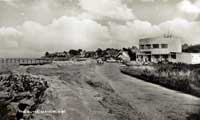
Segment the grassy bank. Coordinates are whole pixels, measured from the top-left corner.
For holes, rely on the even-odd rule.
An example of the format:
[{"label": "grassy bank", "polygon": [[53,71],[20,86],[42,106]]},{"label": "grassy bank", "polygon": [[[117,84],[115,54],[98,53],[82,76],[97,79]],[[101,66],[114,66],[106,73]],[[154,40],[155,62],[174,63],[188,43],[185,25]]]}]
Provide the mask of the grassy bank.
[{"label": "grassy bank", "polygon": [[141,66],[125,66],[121,67],[121,72],[149,82],[161,85],[168,88],[180,91],[194,95],[200,97],[200,65],[195,65],[175,64],[166,64],[165,65],[161,65]]}]

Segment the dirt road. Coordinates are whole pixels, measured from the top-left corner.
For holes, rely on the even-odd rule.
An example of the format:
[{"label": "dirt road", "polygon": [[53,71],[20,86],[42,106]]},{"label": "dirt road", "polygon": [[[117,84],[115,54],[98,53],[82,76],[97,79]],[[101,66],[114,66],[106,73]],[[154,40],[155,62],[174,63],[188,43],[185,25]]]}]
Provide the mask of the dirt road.
[{"label": "dirt road", "polygon": [[194,119],[194,115],[200,114],[199,110],[200,108],[200,99],[196,97],[185,94],[175,91],[164,88],[160,86],[145,82],[141,80],[122,74],[119,69],[119,64],[114,64],[110,63],[112,64],[104,64],[106,65],[96,67],[96,74],[99,76],[104,77],[104,79],[108,80],[109,83],[116,92],[118,94],[129,102],[132,107],[136,108],[138,112],[139,112],[143,115],[149,120],[183,120],[187,119],[190,120]]},{"label": "dirt road", "polygon": [[110,120],[199,120],[198,118],[192,119],[200,113],[200,99],[192,96],[188,95],[175,91],[164,88],[160,86],[145,82],[129,76],[122,74],[119,69],[120,65],[113,63],[106,63],[103,65],[96,65],[96,63],[89,60],[83,63],[70,61],[62,62],[56,62],[50,65],[39,66],[25,67],[21,67],[17,70],[21,73],[26,72],[43,77],[47,80],[50,87],[47,89],[46,96],[46,101],[39,106],[38,110],[65,110],[64,114],[54,114],[50,113],[36,114],[34,116],[34,120],[42,119],[45,120]]}]

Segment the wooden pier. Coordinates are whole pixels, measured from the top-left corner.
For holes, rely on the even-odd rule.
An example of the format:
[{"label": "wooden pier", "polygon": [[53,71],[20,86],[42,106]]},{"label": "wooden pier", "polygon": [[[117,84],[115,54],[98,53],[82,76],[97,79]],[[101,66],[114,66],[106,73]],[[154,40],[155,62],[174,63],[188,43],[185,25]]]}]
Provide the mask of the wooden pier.
[{"label": "wooden pier", "polygon": [[38,65],[51,64],[52,63],[52,59],[37,58],[0,58],[0,64],[11,64],[26,65]]}]

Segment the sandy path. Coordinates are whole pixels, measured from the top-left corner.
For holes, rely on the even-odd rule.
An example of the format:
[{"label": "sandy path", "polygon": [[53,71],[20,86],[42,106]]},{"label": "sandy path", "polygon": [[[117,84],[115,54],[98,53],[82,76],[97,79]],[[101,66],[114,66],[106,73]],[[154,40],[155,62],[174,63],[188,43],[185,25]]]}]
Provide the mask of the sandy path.
[{"label": "sandy path", "polygon": [[91,80],[95,78],[95,64],[91,64],[79,65],[73,64],[73,63],[68,65],[67,62],[65,63],[48,66],[42,66],[31,68],[29,71],[30,73],[38,75],[41,75],[47,79],[50,86],[49,88],[46,92],[47,98],[45,102],[37,109],[40,110],[57,110],[55,111],[61,110],[65,110],[65,113],[61,114],[51,114],[53,113],[47,114],[35,114],[34,116],[34,120],[40,120],[38,119],[47,120],[115,120],[114,116],[108,113],[106,109],[98,102],[98,98],[94,96],[99,94],[98,92],[88,85],[85,81],[87,80]]},{"label": "sandy path", "polygon": [[199,108],[200,110],[200,99],[196,97],[188,95],[175,91],[164,88],[160,86],[145,82],[129,76],[120,73],[119,69],[119,65],[115,64],[105,64],[105,65],[98,67],[97,66],[96,72],[102,76],[105,76],[114,89],[116,90],[118,94],[124,98],[126,98],[133,107],[136,107],[139,112],[144,115],[149,119],[147,120],[181,120],[190,119],[188,114],[196,113]]}]

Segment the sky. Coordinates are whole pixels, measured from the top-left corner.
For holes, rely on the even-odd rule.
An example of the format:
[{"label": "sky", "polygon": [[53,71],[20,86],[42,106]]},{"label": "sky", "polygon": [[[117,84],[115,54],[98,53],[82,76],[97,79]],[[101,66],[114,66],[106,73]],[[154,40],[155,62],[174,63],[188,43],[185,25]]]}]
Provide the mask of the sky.
[{"label": "sky", "polygon": [[66,51],[70,49],[77,49],[94,50],[98,48],[106,49],[107,47],[118,48],[137,46],[139,39],[147,37],[153,37],[162,35],[166,33],[170,33],[182,38],[182,43],[195,44],[200,44],[200,0],[0,0],[0,57],[38,57],[42,55],[47,51],[51,52],[60,51]]}]

